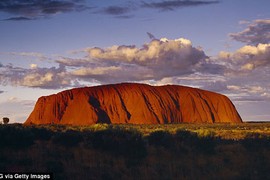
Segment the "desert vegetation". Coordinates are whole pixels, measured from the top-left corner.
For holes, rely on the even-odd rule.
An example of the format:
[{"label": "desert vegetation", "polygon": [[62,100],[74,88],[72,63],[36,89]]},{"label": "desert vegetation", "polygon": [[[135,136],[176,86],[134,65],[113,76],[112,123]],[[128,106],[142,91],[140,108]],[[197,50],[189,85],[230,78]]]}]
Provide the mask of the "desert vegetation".
[{"label": "desert vegetation", "polygon": [[1,171],[14,172],[53,172],[55,179],[171,179],[247,179],[264,179],[269,177],[270,159],[270,124],[266,123],[245,123],[241,124],[201,124],[203,125],[187,124],[149,125],[118,125],[98,124],[91,126],[64,126],[60,125],[26,126],[19,124],[14,124],[0,125],[0,167]]},{"label": "desert vegetation", "polygon": [[[3,122],[4,124],[8,124],[9,122],[9,118],[7,117],[3,117]],[[2,122],[1,123],[2,125]]]}]

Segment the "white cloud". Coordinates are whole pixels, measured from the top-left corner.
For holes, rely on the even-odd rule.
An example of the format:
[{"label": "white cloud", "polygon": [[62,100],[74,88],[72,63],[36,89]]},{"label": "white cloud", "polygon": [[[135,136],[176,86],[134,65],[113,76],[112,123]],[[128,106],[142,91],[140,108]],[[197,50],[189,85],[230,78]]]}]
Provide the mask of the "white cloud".
[{"label": "white cloud", "polygon": [[[267,95],[270,93],[270,85],[269,81],[270,77],[270,44],[265,43],[250,43],[249,45],[245,45],[237,50],[233,52],[228,52],[222,51],[215,57],[211,57],[211,64],[220,64],[223,68],[224,73],[223,74],[225,81],[219,85],[225,84],[222,92],[226,94],[230,97],[236,102],[241,102],[241,104],[252,101],[266,101],[270,100]],[[256,21],[256,23],[269,23],[266,21]],[[257,44],[253,46],[252,44]]]},{"label": "white cloud", "polygon": [[258,44],[257,46],[253,46],[249,45],[244,46],[238,50],[237,49],[237,53],[247,55],[256,55],[266,53],[267,50],[268,52],[270,45],[270,44],[260,44],[262,43]]},{"label": "white cloud", "polygon": [[224,62],[227,63],[227,69],[231,69],[239,71],[240,70],[249,71],[264,66],[269,66],[270,64],[270,44],[258,44],[257,46],[253,46],[249,45],[244,46],[232,53],[228,52],[221,51],[218,56],[219,60]]},{"label": "white cloud", "polygon": [[33,69],[35,69],[39,66],[36,64],[30,64],[30,68]]},{"label": "white cloud", "polygon": [[248,64],[243,64],[245,65],[241,66],[241,70],[253,70],[255,67],[255,65],[251,63],[246,63]]},{"label": "white cloud", "polygon": [[53,81],[53,77],[54,75],[50,72],[48,72],[42,75],[38,73],[31,73],[27,75],[23,78],[23,80],[21,84],[24,86],[31,86],[35,87],[44,85],[45,84],[49,83]]},{"label": "white cloud", "polygon": [[227,88],[230,90],[236,91],[240,91],[250,93],[256,94],[259,93],[264,93],[265,89],[263,87],[259,86],[249,85],[245,86],[231,85],[227,85]]},{"label": "white cloud", "polygon": [[120,46],[113,46],[105,49],[94,47],[96,48],[90,48],[86,50],[89,54],[89,58],[93,59],[99,62],[107,63],[111,64],[116,63],[124,63],[131,64],[147,68],[152,75],[156,79],[160,79],[172,76],[192,73],[194,70],[198,69],[201,63],[204,63],[207,57],[201,49],[193,47],[191,41],[183,38],[172,40],[165,38],[161,38],[160,40],[154,39],[150,43],[144,44],[142,48],[139,48],[135,46],[128,46],[124,45]]},{"label": "white cloud", "polygon": [[270,99],[270,93],[269,92],[265,92],[260,95],[265,98]]},{"label": "white cloud", "polygon": [[234,85],[227,85],[227,88],[230,90],[240,90],[242,88],[240,86]]},{"label": "white cloud", "polygon": [[52,89],[66,87],[70,86],[71,82],[71,80],[67,74],[66,70],[64,66],[61,66],[58,68],[53,67],[49,68],[40,68],[33,65],[28,69],[14,67],[11,65],[7,65],[2,68],[2,73],[0,73],[0,84],[5,85],[10,84],[15,86],[20,85],[18,86],[35,87],[48,89]]},{"label": "white cloud", "polygon": [[106,74],[117,71],[121,71],[122,69],[121,67],[111,66],[109,67],[105,67],[89,68],[83,68],[76,70],[75,70],[70,74],[77,76],[83,76],[100,75]]}]

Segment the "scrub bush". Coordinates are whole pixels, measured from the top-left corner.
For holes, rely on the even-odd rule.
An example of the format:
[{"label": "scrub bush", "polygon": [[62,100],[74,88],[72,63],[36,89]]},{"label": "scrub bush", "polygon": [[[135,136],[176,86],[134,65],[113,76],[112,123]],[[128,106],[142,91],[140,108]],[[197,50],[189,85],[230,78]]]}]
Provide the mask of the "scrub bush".
[{"label": "scrub bush", "polygon": [[103,130],[93,132],[88,135],[87,143],[91,143],[92,147],[96,149],[98,149],[112,153],[116,155],[122,155],[130,157],[144,157],[146,154],[146,148],[141,133],[134,129],[125,129],[118,127],[113,127],[115,128],[110,127],[110,128]]}]

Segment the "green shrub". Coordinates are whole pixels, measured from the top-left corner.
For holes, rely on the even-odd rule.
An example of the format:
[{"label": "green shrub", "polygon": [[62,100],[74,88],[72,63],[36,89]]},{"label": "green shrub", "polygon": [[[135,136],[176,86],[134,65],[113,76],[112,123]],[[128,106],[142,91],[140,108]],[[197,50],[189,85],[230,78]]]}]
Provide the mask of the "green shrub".
[{"label": "green shrub", "polygon": [[190,149],[196,151],[200,153],[213,153],[217,142],[218,142],[218,139],[214,138],[212,133],[209,131],[204,131],[206,130],[201,131],[201,135],[199,137],[199,133],[192,132],[180,129],[179,131],[178,129],[175,135],[176,143],[180,148]]},{"label": "green shrub", "polygon": [[134,129],[124,129],[116,126],[115,128],[110,127],[107,129],[93,132],[89,134],[88,133],[87,144],[91,144],[93,148],[98,149],[112,153],[116,155],[122,155],[132,157],[144,157],[146,154],[146,148],[141,133]]},{"label": "green shrub", "polygon": [[149,145],[153,145],[159,147],[157,146],[165,147],[169,148],[170,147],[173,145],[173,138],[171,134],[167,131],[159,130],[152,132],[147,138]]},{"label": "green shrub", "polygon": [[214,138],[215,136],[215,132],[211,130],[207,129],[201,129],[197,131],[197,134],[199,138]]},{"label": "green shrub", "polygon": [[81,132],[72,130],[69,130],[65,132],[59,132],[55,133],[53,137],[52,138],[52,142],[56,144],[58,144],[64,146],[72,146],[70,147],[78,145],[83,140]]},{"label": "green shrub", "polygon": [[245,139],[258,139],[267,138],[267,136],[263,134],[255,132],[249,132],[245,135]]},{"label": "green shrub", "polygon": [[249,133],[247,133],[244,139],[240,141],[247,150],[253,151],[257,151],[258,149],[265,148],[270,148],[270,138],[267,136],[259,133],[253,132]]},{"label": "green shrub", "polygon": [[107,124],[101,123],[97,123],[99,124],[95,124],[90,127],[91,130],[96,131],[105,130],[109,128],[109,125]]},{"label": "green shrub", "polygon": [[175,136],[176,140],[180,142],[190,143],[198,141],[198,138],[196,133],[182,129],[180,129],[176,131]]},{"label": "green shrub", "polygon": [[9,120],[9,118],[7,117],[3,117],[3,122],[4,124],[8,124]]},{"label": "green shrub", "polygon": [[0,136],[1,138],[0,143],[1,147],[23,148],[29,147],[30,146],[34,143],[34,136],[30,129],[31,128],[28,128],[16,125],[7,125],[5,126],[0,126]]},{"label": "green shrub", "polygon": [[50,130],[43,127],[33,127],[32,126],[31,131],[33,134],[36,140],[50,140],[53,135],[53,132]]}]

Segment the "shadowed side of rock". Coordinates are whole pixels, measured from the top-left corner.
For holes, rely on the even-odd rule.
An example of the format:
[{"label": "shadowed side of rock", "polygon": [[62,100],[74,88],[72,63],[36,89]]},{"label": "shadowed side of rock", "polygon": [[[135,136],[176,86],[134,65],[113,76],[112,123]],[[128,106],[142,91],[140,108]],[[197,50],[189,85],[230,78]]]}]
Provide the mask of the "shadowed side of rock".
[{"label": "shadowed side of rock", "polygon": [[78,88],[65,91],[53,95],[41,97],[38,100],[33,111],[28,118],[25,124],[60,124],[83,125],[88,125],[98,123],[120,123],[143,124],[154,124],[177,123],[183,122],[190,123],[217,123],[215,122],[237,123],[242,122],[241,118],[230,100],[226,96],[212,92],[189,87],[173,85],[161,86],[152,86],[143,84],[127,83],[121,84],[107,85],[92,87]]}]

